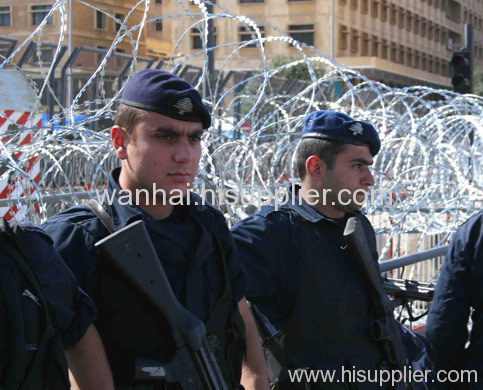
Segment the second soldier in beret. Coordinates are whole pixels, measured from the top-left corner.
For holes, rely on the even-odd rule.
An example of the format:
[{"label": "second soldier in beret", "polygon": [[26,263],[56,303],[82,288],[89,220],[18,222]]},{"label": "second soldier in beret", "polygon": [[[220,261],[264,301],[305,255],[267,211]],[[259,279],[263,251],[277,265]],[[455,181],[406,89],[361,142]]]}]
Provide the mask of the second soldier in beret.
[{"label": "second soldier in beret", "polygon": [[[222,214],[209,205],[202,205],[199,197],[192,193],[188,195],[188,188],[196,175],[201,154],[201,138],[204,130],[211,126],[211,117],[199,94],[189,83],[170,73],[149,68],[136,74],[126,83],[111,135],[112,143],[122,167],[113,170],[108,182],[108,195],[104,205],[116,231],[136,220],[143,220],[174,292],[180,303],[205,323],[211,344],[224,378],[230,389],[239,388],[241,382],[248,389],[268,389],[265,365],[256,327],[244,297],[247,284],[246,277],[238,261],[232,239]],[[168,361],[176,349],[167,321],[156,314],[156,310],[96,254],[94,244],[110,233],[93,211],[84,206],[77,206],[50,218],[43,226],[55,241],[56,246],[76,276],[81,286],[92,295],[98,309],[97,328],[103,340],[117,389],[133,389],[146,390],[179,388],[179,384],[142,383],[135,378],[135,362],[142,358]],[[134,192],[142,189],[138,204],[127,205],[121,198],[125,195],[122,190]],[[184,203],[170,202],[170,193],[179,198],[179,193],[183,193]]]},{"label": "second soldier in beret", "polygon": [[[384,354],[370,334],[371,319],[371,305],[368,288],[356,262],[343,241],[343,233],[348,217],[359,216],[366,234],[371,251],[377,263],[377,253],[375,235],[370,223],[359,211],[364,199],[362,191],[367,191],[375,183],[369,167],[380,148],[378,133],[370,123],[355,120],[343,113],[327,111],[316,111],[305,117],[301,141],[297,150],[296,160],[302,187],[294,187],[295,194],[291,194],[289,203],[278,209],[268,206],[234,226],[232,230],[242,263],[252,281],[247,296],[280,332],[277,339],[279,347],[271,351],[282,365],[278,388],[306,388],[307,383],[291,381],[288,371],[301,368],[318,369],[333,375],[332,379],[309,384],[311,389],[362,389],[379,387],[373,383],[349,383],[349,376],[342,377],[342,370],[376,370],[384,366]],[[318,199],[309,195],[315,190],[319,195]]]}]

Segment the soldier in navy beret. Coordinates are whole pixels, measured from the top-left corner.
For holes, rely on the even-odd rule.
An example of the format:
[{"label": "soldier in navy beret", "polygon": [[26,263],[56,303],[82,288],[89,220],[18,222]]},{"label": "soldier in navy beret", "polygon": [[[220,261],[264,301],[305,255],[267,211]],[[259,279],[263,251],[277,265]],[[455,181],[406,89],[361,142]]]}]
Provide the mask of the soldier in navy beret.
[{"label": "soldier in navy beret", "polygon": [[308,115],[304,120],[304,127],[302,133],[302,139],[311,138],[322,139],[336,141],[349,144],[358,145],[365,145],[369,146],[370,151],[373,157],[379,152],[381,143],[377,131],[371,123],[363,121],[358,121],[343,113],[330,111],[317,111]]},{"label": "soldier in navy beret", "polygon": [[[240,388],[243,367],[243,383],[247,389],[268,389],[265,363],[255,323],[244,298],[248,282],[236,255],[232,237],[222,214],[210,205],[202,205],[201,198],[188,190],[196,175],[201,154],[201,140],[203,133],[211,124],[210,114],[197,90],[186,81],[171,73],[154,69],[146,69],[132,76],[124,87],[119,107],[111,133],[112,144],[122,166],[114,169],[109,179],[107,196],[103,206],[115,231],[136,220],[143,219],[175,295],[182,304],[204,322],[223,376],[230,389]],[[98,309],[97,327],[104,343],[117,389],[179,389],[179,383],[147,383],[136,377],[134,368],[141,358],[167,362],[177,350],[168,323],[146,299],[136,293],[130,284],[112,269],[108,269],[95,250],[94,243],[110,234],[105,225],[92,210],[84,206],[77,206],[49,219],[43,226],[53,238],[60,252],[78,279],[81,286],[92,294]],[[139,192],[138,203],[126,204],[122,191]],[[182,193],[183,202],[178,201]]]},{"label": "soldier in navy beret", "polygon": [[125,105],[157,113],[177,120],[189,122],[201,122],[203,129],[209,128],[211,124],[211,117],[207,108],[203,103],[200,95],[196,89],[184,80],[168,72],[162,71],[155,69],[146,69],[134,75],[126,84],[120,102]]},{"label": "soldier in navy beret", "polygon": [[343,235],[347,219],[355,216],[360,219],[376,268],[378,257],[374,232],[369,220],[358,211],[364,203],[364,193],[375,183],[370,168],[381,146],[376,129],[369,123],[356,120],[345,114],[331,111],[316,111],[306,116],[296,157],[301,186],[293,186],[287,203],[280,207],[268,206],[234,226],[232,230],[242,263],[249,276],[250,285],[247,297],[280,333],[269,345],[276,345],[271,356],[278,357],[282,370],[270,372],[271,380],[278,380],[278,389],[305,389],[308,383],[291,383],[288,371],[300,368],[331,370],[336,373],[331,382],[309,383],[310,389],[375,389],[374,383],[349,383],[348,377],[342,377],[342,369],[372,371],[389,366],[382,346],[371,336],[372,306],[368,285],[360,271],[361,267],[345,245]]}]

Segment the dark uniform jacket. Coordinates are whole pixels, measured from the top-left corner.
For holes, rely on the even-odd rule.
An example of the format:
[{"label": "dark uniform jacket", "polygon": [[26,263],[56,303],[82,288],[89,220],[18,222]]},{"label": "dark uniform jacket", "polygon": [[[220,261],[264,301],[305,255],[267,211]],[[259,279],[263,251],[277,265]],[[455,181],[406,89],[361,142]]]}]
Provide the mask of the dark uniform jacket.
[{"label": "dark uniform jacket", "polygon": [[66,266],[53,246],[52,240],[40,229],[29,225],[21,226],[14,224],[10,227],[2,220],[2,227],[0,231],[2,248],[0,256],[0,388],[8,390],[21,388],[36,389],[66,389],[68,385],[61,378],[68,375],[62,348],[68,349],[76,345],[94,320],[96,314],[93,302],[78,286],[74,276]]},{"label": "dark uniform jacket", "polygon": [[[210,206],[196,206],[194,200],[191,205],[176,206],[171,216],[159,222],[138,206],[119,204],[120,187],[117,182],[120,168],[114,170],[109,180],[108,194],[114,195],[114,203],[107,208],[117,230],[136,220],[143,220],[175,294],[181,304],[206,323],[208,334],[218,337],[217,357],[228,382],[239,382],[242,356],[244,352],[241,335],[245,330],[236,304],[245,294],[246,280],[235,254],[232,239],[222,214]],[[142,296],[137,293],[128,282],[98,258],[94,244],[109,233],[93,212],[85,206],[77,206],[50,218],[43,226],[52,237],[56,246],[77,278],[80,285],[90,292],[98,308],[98,319],[95,324],[102,338],[117,386],[129,386],[139,383],[134,380],[134,361],[137,357],[166,360],[172,356],[175,348],[167,323]],[[225,349],[236,349],[229,354]],[[231,370],[226,367],[229,362]]]},{"label": "dark uniform jacket", "polygon": [[[232,231],[242,262],[251,282],[247,296],[274,325],[285,333],[284,347],[286,356],[285,367],[293,369],[307,367],[321,369],[340,370],[343,365],[349,369],[375,369],[382,358],[381,351],[370,335],[371,307],[368,291],[358,265],[348,251],[342,238],[346,220],[351,214],[339,220],[327,218],[297,196],[295,204],[288,204],[276,212],[273,207],[268,207],[234,226]],[[368,220],[357,212],[362,222],[375,261],[377,261],[377,252],[374,232]],[[326,384],[324,388],[346,388],[341,384],[332,383],[332,387]]]},{"label": "dark uniform jacket", "polygon": [[[471,388],[483,389],[483,241],[483,211],[471,218],[456,231],[441,269],[427,323],[427,336],[430,343],[430,355],[436,370],[478,370],[478,383],[471,386]],[[468,340],[468,321],[471,313],[472,324],[468,347],[464,346]],[[457,383],[451,388],[463,388],[463,383]],[[447,382],[444,387],[451,387]]]}]

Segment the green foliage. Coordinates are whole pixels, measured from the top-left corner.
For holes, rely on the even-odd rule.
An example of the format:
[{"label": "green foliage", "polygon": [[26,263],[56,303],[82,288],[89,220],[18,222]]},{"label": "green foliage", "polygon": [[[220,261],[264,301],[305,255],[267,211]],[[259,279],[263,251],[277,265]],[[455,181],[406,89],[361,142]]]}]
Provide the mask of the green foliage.
[{"label": "green foliage", "polygon": [[[290,80],[304,80],[309,81],[311,80],[309,72],[308,67],[304,62],[300,64],[284,69],[275,75],[279,77],[284,77]],[[296,61],[300,59],[299,57],[278,55],[273,58],[271,62],[271,68],[277,68],[282,66]],[[317,79],[321,77],[325,74],[325,69],[321,68],[316,62],[311,64]]]}]

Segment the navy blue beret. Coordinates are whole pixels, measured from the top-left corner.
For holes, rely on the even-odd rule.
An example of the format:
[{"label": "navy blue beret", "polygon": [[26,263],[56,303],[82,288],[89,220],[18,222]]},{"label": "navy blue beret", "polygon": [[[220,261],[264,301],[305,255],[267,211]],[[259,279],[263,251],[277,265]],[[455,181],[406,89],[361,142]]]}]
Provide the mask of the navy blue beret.
[{"label": "navy blue beret", "polygon": [[304,118],[304,126],[302,132],[302,138],[316,138],[337,141],[357,145],[365,145],[369,146],[370,151],[373,156],[379,152],[381,144],[378,134],[373,125],[368,122],[355,120],[349,116],[343,113],[331,111],[324,111],[322,110],[311,113]]},{"label": "navy blue beret", "polygon": [[204,129],[209,128],[211,124],[211,117],[209,111],[203,103],[200,94],[186,81],[168,72],[155,69],[145,69],[132,76],[127,82],[124,88],[120,102],[126,105],[161,114],[177,120],[193,122],[201,122]]}]

